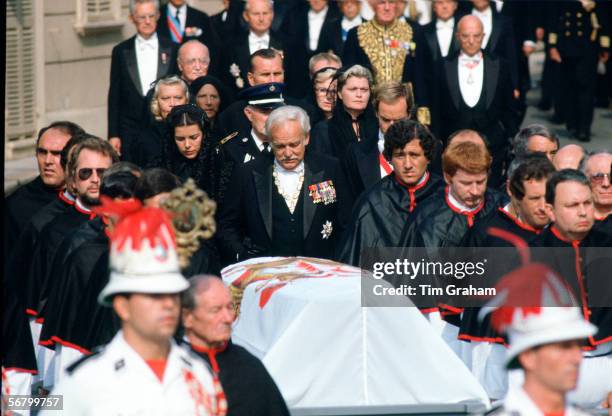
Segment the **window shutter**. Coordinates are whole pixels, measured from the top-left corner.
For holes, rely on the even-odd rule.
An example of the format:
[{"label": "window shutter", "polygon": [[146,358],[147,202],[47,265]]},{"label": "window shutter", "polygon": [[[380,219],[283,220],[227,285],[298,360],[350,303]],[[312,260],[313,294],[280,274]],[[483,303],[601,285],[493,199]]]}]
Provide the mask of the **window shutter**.
[{"label": "window shutter", "polygon": [[7,0],[6,5],[6,40],[5,105],[5,130],[6,138],[10,141],[32,137],[36,131],[35,120],[36,93],[35,82],[35,61],[33,17],[33,0]]},{"label": "window shutter", "polygon": [[90,23],[104,21],[114,20],[115,16],[114,16],[112,0],[86,0],[87,22]]}]

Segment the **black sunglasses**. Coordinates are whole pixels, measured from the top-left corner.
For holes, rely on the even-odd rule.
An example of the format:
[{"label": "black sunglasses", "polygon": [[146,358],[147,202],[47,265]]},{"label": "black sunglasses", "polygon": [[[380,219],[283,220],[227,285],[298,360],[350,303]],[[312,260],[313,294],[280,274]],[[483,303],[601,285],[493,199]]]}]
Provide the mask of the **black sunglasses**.
[{"label": "black sunglasses", "polygon": [[95,170],[99,178],[101,178],[104,173],[107,169],[105,168],[95,168],[97,169],[87,168],[83,168],[78,171],[78,178],[83,181],[89,179],[92,175],[94,170]]}]

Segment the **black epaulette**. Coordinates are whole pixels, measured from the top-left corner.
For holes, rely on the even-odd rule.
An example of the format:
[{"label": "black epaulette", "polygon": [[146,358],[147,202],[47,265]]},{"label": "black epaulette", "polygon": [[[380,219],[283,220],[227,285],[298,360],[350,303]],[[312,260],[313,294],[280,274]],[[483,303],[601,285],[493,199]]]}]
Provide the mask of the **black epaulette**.
[{"label": "black epaulette", "polygon": [[91,358],[96,356],[100,354],[105,349],[102,347],[100,347],[95,349],[88,355],[86,355],[82,357],[66,368],[66,373],[70,375],[82,364]]},{"label": "black epaulette", "polygon": [[219,141],[219,144],[222,145],[229,141],[230,140],[238,135],[238,132],[236,131],[226,136]]}]

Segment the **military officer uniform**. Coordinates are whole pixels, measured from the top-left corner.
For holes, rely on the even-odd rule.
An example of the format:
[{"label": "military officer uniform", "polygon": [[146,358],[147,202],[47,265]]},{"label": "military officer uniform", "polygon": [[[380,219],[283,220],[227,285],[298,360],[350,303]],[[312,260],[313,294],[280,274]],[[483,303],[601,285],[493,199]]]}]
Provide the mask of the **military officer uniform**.
[{"label": "military officer uniform", "polygon": [[562,94],[561,105],[563,109],[561,113],[566,116],[568,130],[581,141],[588,141],[590,137],[591,124],[593,119],[598,59],[600,53],[607,53],[610,47],[610,40],[605,23],[607,19],[605,11],[593,0],[578,0],[560,3],[554,13],[549,13],[548,32],[548,49],[556,48],[561,56],[561,76]]}]

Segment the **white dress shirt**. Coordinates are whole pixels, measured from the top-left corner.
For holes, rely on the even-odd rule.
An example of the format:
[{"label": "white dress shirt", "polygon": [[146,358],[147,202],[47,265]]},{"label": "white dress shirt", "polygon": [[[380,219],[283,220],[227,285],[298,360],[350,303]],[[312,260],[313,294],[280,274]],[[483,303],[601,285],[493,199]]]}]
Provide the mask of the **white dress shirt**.
[{"label": "white dress shirt", "polygon": [[[184,32],[186,25],[187,4],[184,4],[178,8],[179,14],[179,19],[181,32]],[[176,17],[176,13],[177,9],[176,7],[169,3],[168,6],[168,11],[171,15],[172,17]]]},{"label": "white dress shirt", "polygon": [[486,9],[481,12],[475,9],[472,10],[472,15],[479,17],[483,25],[484,31],[484,36],[482,44],[482,49],[485,49],[488,43],[492,30],[493,20],[491,7],[487,7]]},{"label": "white dress shirt", "polygon": [[136,37],[136,53],[138,72],[143,95],[145,97],[151,85],[157,78],[158,60],[159,43],[156,33],[154,33],[150,38],[146,40],[138,34]]},{"label": "white dress shirt", "polygon": [[464,101],[470,107],[475,107],[480,98],[482,91],[484,76],[484,65],[481,53],[471,57],[461,53],[458,62],[458,70],[460,91]]},{"label": "white dress shirt", "polygon": [[501,12],[503,8],[504,4],[504,1],[502,0],[494,0],[494,2],[496,9],[497,12]]},{"label": "white dress shirt", "polygon": [[275,158],[274,165],[274,170],[276,171],[283,194],[292,195],[297,191],[299,184],[300,175],[304,170],[304,162],[302,161],[296,168],[292,170],[288,170],[282,167],[279,162]]},{"label": "white dress shirt", "polygon": [[328,9],[327,5],[324,9],[319,12],[314,12],[312,9],[308,11],[309,43],[309,48],[313,51],[317,49],[319,39],[321,31]]},{"label": "white dress shirt", "polygon": [[270,37],[269,32],[267,32],[261,36],[259,36],[251,31],[250,31],[248,36],[249,50],[251,54],[255,53],[257,51],[262,49],[266,49],[269,47]]},{"label": "white dress shirt", "polygon": [[438,20],[436,22],[436,34],[439,46],[440,46],[441,54],[445,58],[448,54],[454,33],[454,27],[455,21],[454,17],[452,17],[446,21]]}]

